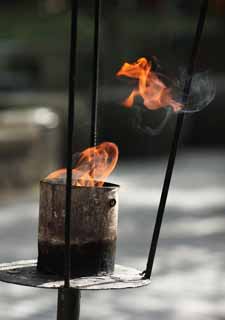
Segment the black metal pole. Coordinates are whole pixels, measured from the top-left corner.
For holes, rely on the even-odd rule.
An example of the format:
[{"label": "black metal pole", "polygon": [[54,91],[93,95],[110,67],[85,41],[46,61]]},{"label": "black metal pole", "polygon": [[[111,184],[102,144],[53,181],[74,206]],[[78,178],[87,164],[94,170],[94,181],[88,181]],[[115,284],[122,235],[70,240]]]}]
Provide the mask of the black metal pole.
[{"label": "black metal pole", "polygon": [[[180,113],[177,117],[177,121],[174,135],[170,153],[167,168],[164,182],[161,197],[156,219],[150,250],[148,258],[146,270],[144,272],[144,279],[150,279],[152,272],[158,241],[160,232],[165,209],[168,194],[169,190],[174,167],[177,151],[177,149],[181,132],[184,119],[184,114]],[[183,93],[183,104],[187,103],[191,88],[193,74],[198,55],[200,44],[207,14],[208,8],[208,0],[203,0],[201,6],[200,13],[195,36],[192,49],[189,63],[187,73],[187,77],[184,88]]]},{"label": "black metal pole", "polygon": [[74,113],[75,103],[75,94],[76,72],[76,64],[77,42],[77,31],[78,9],[78,0],[71,0],[72,9],[71,20],[71,28],[70,51],[70,58],[69,81],[69,98],[68,105],[69,103],[68,113],[67,144],[67,174],[66,187],[65,220],[65,288],[70,288],[71,263],[71,251],[70,234],[71,226],[70,228],[71,214],[71,204],[72,182],[72,171],[73,139],[74,123],[74,119],[75,111]]},{"label": "black metal pole", "polygon": [[100,49],[99,45],[100,33],[101,11],[101,0],[95,0],[94,5],[95,3],[94,12],[94,45],[93,66],[93,86],[92,105],[91,126],[91,146],[96,146],[97,142],[97,134],[98,106],[98,98],[99,80],[99,76],[100,54]]},{"label": "black metal pole", "polygon": [[81,298],[80,290],[78,290],[71,288],[60,288],[58,291],[58,305],[57,320],[79,320],[80,312],[80,296]]}]

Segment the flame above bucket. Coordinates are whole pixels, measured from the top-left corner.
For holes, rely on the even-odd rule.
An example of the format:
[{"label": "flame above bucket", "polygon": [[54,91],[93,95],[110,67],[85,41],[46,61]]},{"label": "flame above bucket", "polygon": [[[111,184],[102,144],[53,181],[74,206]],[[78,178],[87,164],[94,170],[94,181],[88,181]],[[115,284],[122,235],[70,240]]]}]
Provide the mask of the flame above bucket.
[{"label": "flame above bucket", "polygon": [[139,79],[138,87],[131,92],[130,96],[122,103],[125,107],[129,108],[133,106],[135,97],[140,96],[143,98],[145,107],[151,110],[155,110],[160,108],[164,108],[170,106],[176,112],[181,110],[183,106],[182,104],[174,100],[171,93],[171,89],[166,86],[159,78],[156,73],[152,71],[152,64],[146,58],[142,57],[132,64],[125,62],[121,68],[116,74],[119,78],[119,76],[124,76],[135,79]]},{"label": "flame above bucket", "polygon": [[[104,142],[97,146],[89,148],[80,153],[79,158],[74,169],[72,171],[72,182],[73,186],[85,186],[92,187],[96,186],[99,187],[103,186],[107,178],[112,172],[117,165],[119,153],[118,148],[114,143],[108,142]],[[51,180],[66,179],[66,169],[60,169],[50,174],[46,178],[47,180]]]}]

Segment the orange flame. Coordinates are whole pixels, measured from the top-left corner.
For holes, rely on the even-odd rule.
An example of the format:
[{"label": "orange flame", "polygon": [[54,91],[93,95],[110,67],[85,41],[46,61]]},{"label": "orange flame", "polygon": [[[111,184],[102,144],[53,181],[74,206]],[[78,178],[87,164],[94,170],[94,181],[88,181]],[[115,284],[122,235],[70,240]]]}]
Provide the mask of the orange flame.
[{"label": "orange flame", "polygon": [[126,62],[116,74],[118,76],[125,76],[139,80],[138,88],[134,89],[131,94],[123,103],[124,107],[130,108],[134,104],[134,100],[136,96],[141,96],[144,100],[144,104],[148,109],[153,110],[169,106],[171,106],[175,112],[179,111],[183,106],[182,104],[177,102],[172,98],[171,91],[158,77],[157,74],[152,71],[152,66],[150,62],[148,62],[146,58],[140,58],[135,62],[131,64]]},{"label": "orange flame", "polygon": [[[118,159],[119,154],[118,147],[113,143],[109,142],[105,142],[95,147],[89,148],[85,150],[81,153],[75,168],[72,170],[73,186],[96,186],[100,187],[104,185],[104,183],[107,178],[112,172],[116,166]],[[66,169],[61,169],[48,175],[46,179],[50,180],[61,179],[66,178]]]}]

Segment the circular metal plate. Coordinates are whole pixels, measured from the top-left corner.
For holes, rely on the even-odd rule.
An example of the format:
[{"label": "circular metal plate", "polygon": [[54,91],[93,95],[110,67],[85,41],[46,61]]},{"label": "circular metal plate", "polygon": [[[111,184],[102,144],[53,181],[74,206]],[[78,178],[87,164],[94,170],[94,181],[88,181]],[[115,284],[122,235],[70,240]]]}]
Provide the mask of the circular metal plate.
[{"label": "circular metal plate", "polygon": [[[37,262],[36,260],[27,260],[25,261],[16,261],[16,262],[0,264],[0,281],[9,283],[31,287],[51,289],[58,289],[64,285],[64,281],[63,279],[53,275],[42,274],[36,270]],[[98,290],[121,289],[136,288],[148,285],[150,284],[150,280],[142,279],[141,272],[135,269],[119,265],[115,265],[115,272],[111,275],[103,275],[92,277],[86,277],[71,279],[71,287],[75,289],[86,290]]]}]

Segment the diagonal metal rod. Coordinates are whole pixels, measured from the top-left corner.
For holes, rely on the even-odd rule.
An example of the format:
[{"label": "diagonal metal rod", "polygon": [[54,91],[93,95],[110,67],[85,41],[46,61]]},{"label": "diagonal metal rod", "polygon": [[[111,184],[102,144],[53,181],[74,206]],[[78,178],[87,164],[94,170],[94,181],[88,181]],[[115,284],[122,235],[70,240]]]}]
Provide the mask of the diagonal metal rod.
[{"label": "diagonal metal rod", "polygon": [[[184,114],[180,113],[177,117],[177,121],[174,135],[170,153],[164,182],[158,210],[152,240],[148,258],[146,270],[144,272],[144,279],[150,279],[152,272],[156,251],[161,228],[163,218],[169,190],[174,167],[177,151],[180,136],[184,119]],[[184,88],[183,93],[183,104],[187,103],[191,88],[192,83],[192,79],[195,67],[196,62],[198,57],[198,53],[199,49],[206,18],[208,10],[208,0],[202,0],[201,7],[197,27],[192,49],[189,63],[187,71],[187,77]]]},{"label": "diagonal metal rod", "polygon": [[96,146],[97,142],[97,134],[98,106],[98,98],[99,80],[99,76],[100,54],[100,48],[99,44],[100,34],[101,10],[101,0],[95,0],[94,17],[95,21],[94,22],[94,45],[93,66],[93,85],[92,106],[91,127],[91,146]]},{"label": "diagonal metal rod", "polygon": [[68,109],[68,113],[67,144],[67,167],[66,190],[65,215],[65,279],[64,277],[65,282],[64,284],[65,288],[70,288],[71,263],[71,243],[70,239],[71,223],[71,204],[72,182],[72,165],[73,145],[73,141],[75,106],[75,95],[76,73],[76,66],[77,44],[77,31],[78,9],[79,0],[71,0],[72,11],[71,16],[71,24],[70,55],[69,78],[69,94]]}]

